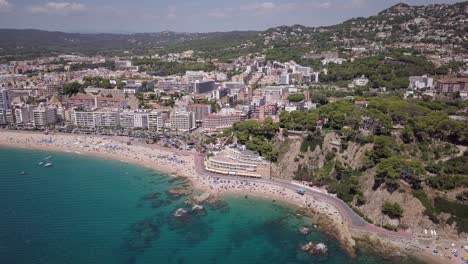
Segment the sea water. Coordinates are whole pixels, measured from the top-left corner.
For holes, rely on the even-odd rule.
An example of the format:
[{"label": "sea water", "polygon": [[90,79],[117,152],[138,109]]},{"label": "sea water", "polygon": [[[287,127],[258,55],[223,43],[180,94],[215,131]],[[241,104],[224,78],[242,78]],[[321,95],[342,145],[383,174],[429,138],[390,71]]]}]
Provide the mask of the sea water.
[{"label": "sea water", "polygon": [[[298,215],[295,209],[269,200],[240,196],[225,196],[221,202],[211,206],[205,206],[204,211],[192,214],[190,206],[183,204],[187,197],[175,198],[166,193],[170,188],[187,185],[170,176],[126,163],[72,154],[4,148],[0,148],[0,264],[16,263],[79,264],[86,263],[121,263],[125,264],[142,263],[379,263],[393,263],[380,260],[376,257],[359,253],[357,260],[351,260],[339,247],[337,242],[315,230],[306,236],[299,234],[298,229],[303,226],[311,226],[310,219]],[[310,241],[325,243],[329,248],[328,256],[310,256],[301,252],[300,246]],[[184,208],[190,213],[180,219],[174,217],[173,212],[179,208]],[[46,162],[54,163],[52,167],[43,167]],[[53,157],[44,162],[49,155]]]}]

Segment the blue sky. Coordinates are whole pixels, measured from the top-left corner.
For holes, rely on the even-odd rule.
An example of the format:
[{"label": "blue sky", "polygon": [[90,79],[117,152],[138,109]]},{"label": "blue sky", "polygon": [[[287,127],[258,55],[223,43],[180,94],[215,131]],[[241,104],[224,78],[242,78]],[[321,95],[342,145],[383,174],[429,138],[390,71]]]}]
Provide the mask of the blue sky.
[{"label": "blue sky", "polygon": [[[243,30],[263,30],[273,26],[299,24],[310,26],[332,25],[354,17],[372,15],[401,1],[401,0],[291,0],[287,1],[273,0],[233,0],[229,1],[217,0],[197,0],[193,1],[171,0],[67,0],[0,0],[0,28],[30,28],[71,32],[156,32],[167,30],[182,32],[201,32]],[[462,2],[455,0],[403,0],[405,3],[413,5]]]}]

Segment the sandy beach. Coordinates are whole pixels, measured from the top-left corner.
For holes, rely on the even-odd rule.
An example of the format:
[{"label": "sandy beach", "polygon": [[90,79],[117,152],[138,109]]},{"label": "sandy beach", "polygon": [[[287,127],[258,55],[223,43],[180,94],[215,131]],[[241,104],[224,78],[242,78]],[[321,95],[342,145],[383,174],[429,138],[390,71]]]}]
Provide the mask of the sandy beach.
[{"label": "sandy beach", "polygon": [[339,213],[333,206],[310,199],[306,196],[299,195],[295,191],[272,184],[262,183],[254,183],[249,185],[247,181],[237,180],[228,180],[218,179],[204,175],[200,175],[196,170],[193,155],[186,153],[182,153],[155,145],[146,146],[136,143],[128,145],[127,140],[120,137],[90,136],[66,134],[60,134],[46,135],[42,133],[37,133],[18,131],[0,131],[0,146],[33,149],[81,154],[122,161],[142,166],[173,175],[186,177],[190,180],[195,188],[215,194],[229,193],[243,195],[255,195],[299,206],[312,208],[328,215],[338,222],[343,222]]},{"label": "sandy beach", "polygon": [[[193,188],[217,195],[222,194],[251,195],[279,201],[303,208],[309,208],[315,212],[326,216],[340,235],[341,242],[346,241],[348,247],[354,247],[354,242],[351,238],[353,234],[349,229],[346,221],[335,207],[322,201],[318,201],[307,195],[300,195],[291,189],[282,187],[274,183],[256,183],[245,180],[220,178],[200,174],[196,169],[195,158],[196,152],[191,153],[170,149],[157,145],[146,145],[142,143],[134,142],[127,144],[129,138],[102,136],[96,136],[65,134],[46,134],[38,132],[31,132],[0,130],[0,146],[64,152],[87,155],[122,161],[153,169],[167,174],[185,177],[192,181]],[[464,263],[459,260],[436,257],[428,248],[417,252],[421,258],[431,263]],[[393,240],[403,248],[408,245]]]}]

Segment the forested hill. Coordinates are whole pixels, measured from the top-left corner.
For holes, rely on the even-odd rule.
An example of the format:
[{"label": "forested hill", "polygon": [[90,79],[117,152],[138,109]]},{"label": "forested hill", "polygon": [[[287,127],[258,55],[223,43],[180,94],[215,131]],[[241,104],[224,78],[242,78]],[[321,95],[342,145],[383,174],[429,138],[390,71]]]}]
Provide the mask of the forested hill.
[{"label": "forested hill", "polygon": [[403,45],[408,42],[412,45],[424,44],[441,45],[449,52],[459,53],[468,51],[468,40],[466,34],[468,30],[468,1],[454,4],[441,4],[421,6],[411,6],[400,3],[377,14],[366,18],[354,18],[333,26],[323,27],[309,27],[298,25],[274,27],[262,32],[250,31],[217,32],[205,33],[179,33],[168,31],[153,33],[121,34],[87,34],[56,32],[33,30],[0,29],[0,55],[11,55],[29,53],[38,55],[52,51],[57,52],[100,52],[116,50],[129,50],[135,53],[151,52],[162,47],[170,50],[178,51],[188,49],[205,52],[208,57],[231,57],[252,53],[261,52],[265,49],[290,48],[299,57],[310,51],[333,50],[341,50],[359,46],[367,47],[371,49],[394,44]]},{"label": "forested hill", "polygon": [[216,44],[223,43],[226,45],[232,44],[234,39],[236,41],[243,41],[257,35],[259,32],[250,31],[215,32],[207,33],[181,33],[169,31],[154,33],[114,34],[103,33],[89,34],[57,32],[29,29],[0,29],[0,53],[7,54],[15,54],[27,52],[82,52],[87,53],[101,51],[124,50],[138,50],[155,49],[174,44],[195,41],[194,43]]},{"label": "forested hill", "polygon": [[324,50],[358,46],[376,46],[397,43],[426,44],[442,44],[458,49],[468,50],[468,40],[466,34],[468,27],[467,21],[468,17],[468,2],[463,2],[450,5],[442,4],[419,6],[412,6],[400,3],[385,10],[373,16],[354,18],[333,26],[325,27],[308,27],[297,25],[271,28],[260,34],[264,45],[282,45],[306,47],[311,47],[317,50]]}]

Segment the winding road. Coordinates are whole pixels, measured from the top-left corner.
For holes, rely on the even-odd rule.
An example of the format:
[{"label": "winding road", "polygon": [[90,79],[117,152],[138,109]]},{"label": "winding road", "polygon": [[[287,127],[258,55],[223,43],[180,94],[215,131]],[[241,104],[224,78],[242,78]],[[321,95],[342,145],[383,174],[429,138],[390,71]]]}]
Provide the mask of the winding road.
[{"label": "winding road", "polygon": [[[305,194],[311,198],[330,205],[336,208],[342,217],[348,224],[349,228],[355,231],[365,232],[384,236],[394,238],[405,239],[409,239],[413,237],[412,233],[400,231],[397,232],[388,230],[369,223],[350,208],[347,204],[337,197],[327,193],[325,191],[315,190],[311,188],[304,187]],[[237,176],[230,176],[213,173],[206,170],[205,169],[203,164],[204,156],[200,154],[193,154],[195,161],[195,167],[198,174],[209,177],[218,178],[226,180],[231,180],[242,181],[252,183],[264,183],[278,186],[278,187],[290,189],[294,191],[297,190],[298,186],[287,180],[271,178],[273,179],[253,178]]]}]

